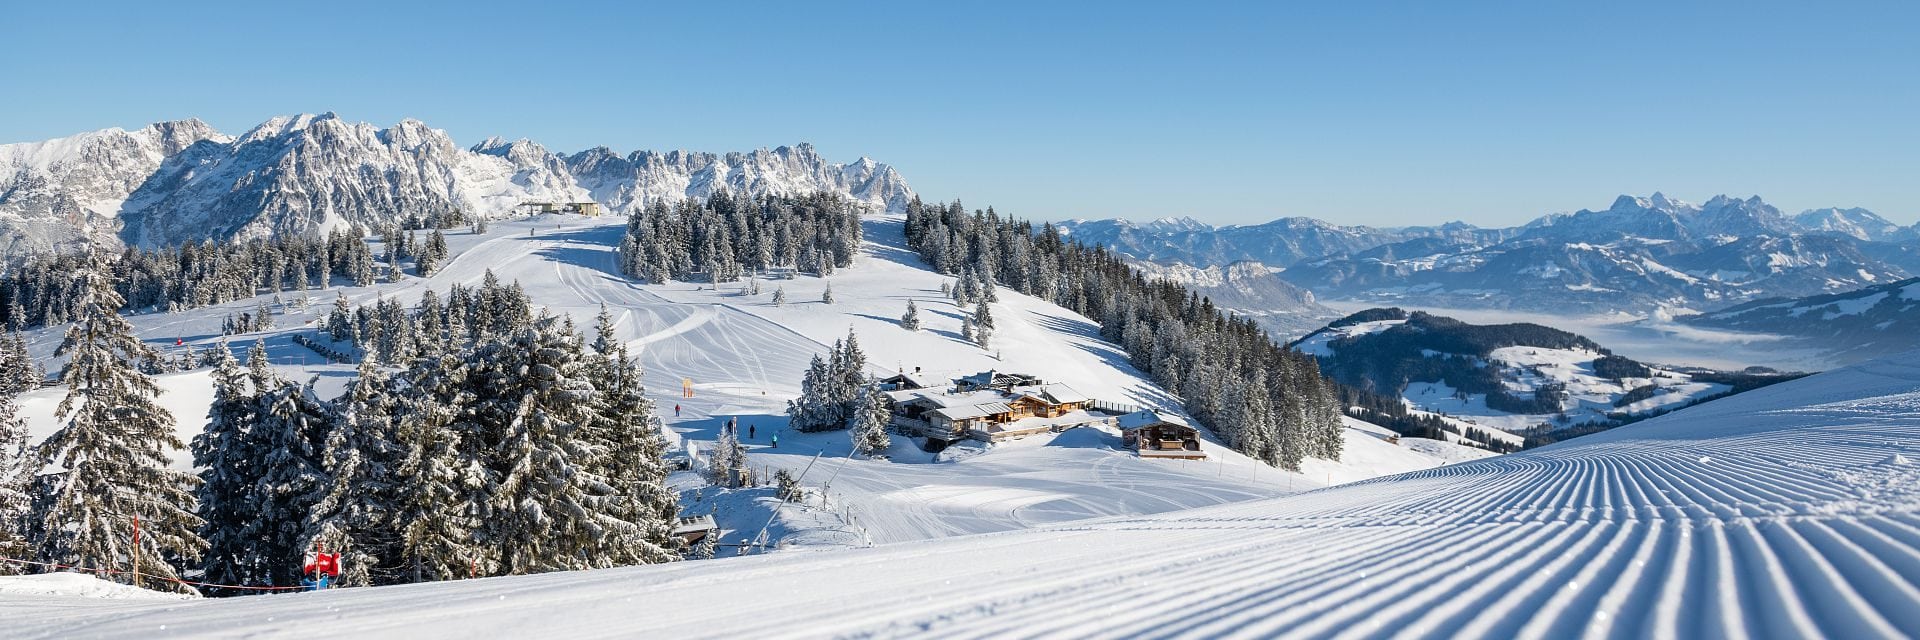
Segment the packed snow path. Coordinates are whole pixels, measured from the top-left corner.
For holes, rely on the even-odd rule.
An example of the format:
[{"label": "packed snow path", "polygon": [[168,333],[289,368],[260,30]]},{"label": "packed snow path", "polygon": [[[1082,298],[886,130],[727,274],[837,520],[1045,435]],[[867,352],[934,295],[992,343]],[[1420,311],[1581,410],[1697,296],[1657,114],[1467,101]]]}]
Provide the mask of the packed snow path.
[{"label": "packed snow path", "polygon": [[1920,352],[1812,377],[1544,449],[1279,498],[1188,511],[850,550],[779,554],[651,567],[166,604],[0,596],[9,634],[25,637],[301,636],[316,628],[344,635],[509,636],[513,635],[758,637],[799,635],[1114,636],[1216,635],[1326,637],[1892,637],[1920,635],[1920,465]]}]

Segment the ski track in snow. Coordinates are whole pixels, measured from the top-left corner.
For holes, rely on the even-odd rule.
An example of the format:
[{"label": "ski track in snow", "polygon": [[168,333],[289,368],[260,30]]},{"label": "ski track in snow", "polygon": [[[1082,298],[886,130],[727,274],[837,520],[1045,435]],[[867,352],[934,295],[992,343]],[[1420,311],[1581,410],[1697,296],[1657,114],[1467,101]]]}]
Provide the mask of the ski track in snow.
[{"label": "ski track in snow", "polygon": [[[104,602],[75,608],[70,601],[13,597],[1,600],[19,637],[214,635],[288,637],[322,627],[334,633],[383,636],[410,629],[429,635],[724,636],[1171,637],[1175,636],[1656,638],[1761,637],[1899,638],[1920,633],[1920,466],[1892,459],[1920,455],[1920,352],[1803,379],[1552,447],[1277,498],[1147,516],[1122,516],[1018,531],[883,545],[875,548],[777,554],[659,566],[185,603]],[[1048,506],[1037,483],[998,495],[959,494],[903,475],[899,499],[938,502],[951,495],[1015,506],[1014,513]],[[1112,481],[1155,496],[1196,488],[1130,474]]]}]

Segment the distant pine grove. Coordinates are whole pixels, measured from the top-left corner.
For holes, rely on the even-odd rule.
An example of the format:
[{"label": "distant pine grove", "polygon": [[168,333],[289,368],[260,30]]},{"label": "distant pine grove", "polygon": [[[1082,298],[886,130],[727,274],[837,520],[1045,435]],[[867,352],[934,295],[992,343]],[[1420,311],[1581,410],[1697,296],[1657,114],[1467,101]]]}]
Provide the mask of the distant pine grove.
[{"label": "distant pine grove", "polygon": [[1251,320],[1227,315],[1199,296],[1169,282],[1151,282],[1111,251],[1066,240],[1049,223],[1036,230],[1030,222],[1002,218],[990,209],[968,213],[959,202],[933,206],[916,199],[906,207],[906,240],[937,272],[958,276],[962,283],[985,279],[1061,306],[1098,322],[1102,337],[1123,347],[1133,365],[1148,374],[1234,449],[1272,465],[1296,471],[1306,456],[1338,460],[1344,442],[1341,412],[1334,384],[1322,376],[1313,358],[1281,347]]},{"label": "distant pine grove", "polygon": [[850,265],[862,242],[861,207],[837,194],[824,193],[801,196],[735,196],[721,190],[703,201],[689,199],[671,206],[656,200],[644,215],[632,216],[619,249],[621,272],[640,280],[654,282],[699,278],[716,284],[736,281],[748,272],[763,273],[783,268],[825,277],[836,269]]},{"label": "distant pine grove", "polygon": [[[428,275],[449,255],[440,226],[465,222],[465,217],[453,217],[408,220],[410,225],[428,225],[425,235],[396,228],[381,230],[385,269],[376,269],[376,259],[366,241],[367,231],[361,228],[334,229],[324,238],[290,235],[232,243],[203,242],[152,250],[128,247],[111,263],[115,289],[124,301],[123,312],[178,311],[235,301],[266,293],[297,292],[330,288],[338,277],[358,286],[375,285],[383,273],[389,281],[399,278],[405,258],[420,276]],[[13,329],[58,325],[77,317],[81,283],[71,275],[95,258],[84,252],[32,257],[0,276],[0,323]],[[477,222],[475,230],[484,229],[484,222]]]}]

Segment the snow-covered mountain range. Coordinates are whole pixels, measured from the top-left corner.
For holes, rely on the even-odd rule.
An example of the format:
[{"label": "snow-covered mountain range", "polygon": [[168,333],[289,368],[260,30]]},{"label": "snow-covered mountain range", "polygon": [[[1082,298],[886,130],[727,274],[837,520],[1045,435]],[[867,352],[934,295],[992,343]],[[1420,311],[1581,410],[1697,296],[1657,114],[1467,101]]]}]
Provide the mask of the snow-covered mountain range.
[{"label": "snow-covered mountain range", "polygon": [[809,144],[728,154],[638,151],[623,156],[603,147],[563,156],[530,141],[491,139],[465,149],[443,132],[411,118],[385,129],[328,114],[275,117],[236,137],[220,133],[200,120],[162,122],[131,131],[113,128],[42,142],[0,145],[0,256],[75,246],[87,241],[155,246],[200,240],[315,232],[345,223],[380,225],[411,216],[457,211],[495,217],[526,201],[596,201],[615,213],[628,213],[657,202],[703,197],[721,189],[754,194],[836,192],[883,209],[901,209],[914,193],[894,168],[864,158],[849,164],[828,163]]},{"label": "snow-covered mountain range", "polygon": [[1382,245],[1417,239],[1437,239],[1450,242],[1479,243],[1496,242],[1514,234],[1514,230],[1478,228],[1458,221],[1435,227],[1378,228],[1362,226],[1344,226],[1306,217],[1283,218],[1259,225],[1213,226],[1188,217],[1159,219],[1142,225],[1121,219],[1073,220],[1054,223],[1063,234],[1088,244],[1105,246],[1140,260],[1214,267],[1248,259],[1280,267],[1307,259],[1367,250]]},{"label": "snow-covered mountain range", "polygon": [[1135,261],[1133,265],[1151,279],[1175,283],[1211,301],[1214,305],[1258,322],[1279,340],[1286,341],[1311,331],[1340,316],[1338,312],[1319,304],[1312,293],[1277,277],[1268,266],[1255,261],[1245,260],[1226,265],[1197,267],[1181,263],[1167,264]]},{"label": "snow-covered mountain range", "polygon": [[1138,226],[1122,221],[1071,221],[1060,225],[1083,241],[1099,242],[1130,256],[1206,266],[1230,262],[1240,255],[1267,252],[1275,257],[1296,256],[1279,276],[1326,298],[1436,307],[1518,309],[1559,312],[1646,312],[1658,309],[1708,310],[1762,298],[1820,295],[1875,285],[1920,274],[1920,234],[1863,209],[1817,209],[1789,217],[1759,198],[1716,197],[1697,205],[1656,193],[1647,197],[1622,196],[1606,209],[1549,215],[1511,229],[1478,229],[1462,225],[1383,230],[1336,226],[1295,217],[1257,226],[1216,227],[1167,221]]},{"label": "snow-covered mountain range", "polygon": [[1778,299],[1759,300],[1715,312],[1674,318],[1677,322],[1702,327],[1781,335],[1826,351],[1838,362],[1855,362],[1920,347],[1920,277],[1839,293],[1784,300]]}]

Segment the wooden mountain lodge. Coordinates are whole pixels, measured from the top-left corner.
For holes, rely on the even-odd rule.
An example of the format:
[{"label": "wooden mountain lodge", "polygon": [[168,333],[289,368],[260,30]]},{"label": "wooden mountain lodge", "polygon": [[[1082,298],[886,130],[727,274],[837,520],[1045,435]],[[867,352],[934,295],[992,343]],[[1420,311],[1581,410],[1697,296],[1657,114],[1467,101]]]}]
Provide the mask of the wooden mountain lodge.
[{"label": "wooden mountain lodge", "polygon": [[912,374],[903,373],[880,381],[895,389],[887,393],[893,405],[893,425],[903,431],[924,437],[950,441],[969,438],[989,442],[1111,421],[1111,414],[1098,408],[1099,403],[1065,384],[1045,382],[1036,377],[990,371],[949,380],[950,384],[940,384],[935,378],[917,370]]},{"label": "wooden mountain lodge", "polygon": [[1142,458],[1206,459],[1206,454],[1201,450],[1198,430],[1180,417],[1149,410],[1143,410],[1120,416],[1115,421],[1122,433],[1124,442],[1135,449]]}]

